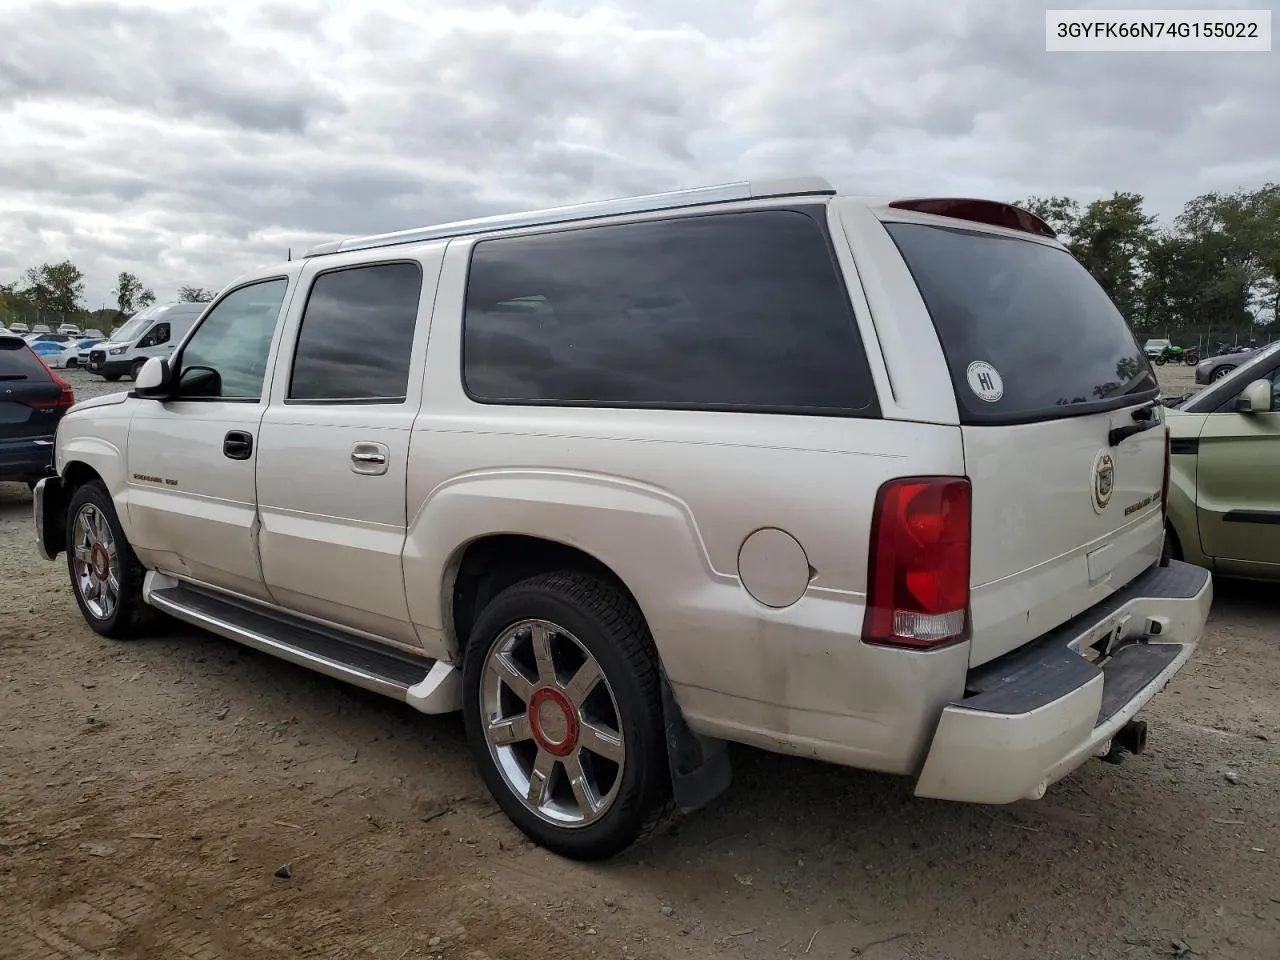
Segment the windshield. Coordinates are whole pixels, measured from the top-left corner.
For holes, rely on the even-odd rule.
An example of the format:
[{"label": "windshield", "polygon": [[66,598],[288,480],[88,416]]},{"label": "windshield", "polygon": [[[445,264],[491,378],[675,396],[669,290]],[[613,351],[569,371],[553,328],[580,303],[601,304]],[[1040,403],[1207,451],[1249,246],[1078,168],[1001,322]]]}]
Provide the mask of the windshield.
[{"label": "windshield", "polygon": [[930,313],[953,378],[961,422],[966,424],[1023,423],[1107,410],[1154,398],[1159,391],[1152,369],[1121,314],[1087,270],[1064,249],[1038,242],[949,226],[891,222],[884,225],[903,256]]},{"label": "windshield", "polygon": [[111,338],[114,342],[127,343],[137,339],[149,324],[155,308],[147,308],[137,313],[121,327],[112,334]]}]

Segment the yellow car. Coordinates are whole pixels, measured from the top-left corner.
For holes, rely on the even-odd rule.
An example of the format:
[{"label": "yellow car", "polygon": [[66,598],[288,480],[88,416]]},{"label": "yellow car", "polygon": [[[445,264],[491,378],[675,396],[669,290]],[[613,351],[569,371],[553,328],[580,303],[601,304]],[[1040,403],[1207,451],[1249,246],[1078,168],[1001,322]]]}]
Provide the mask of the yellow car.
[{"label": "yellow car", "polygon": [[1209,568],[1217,575],[1264,580],[1280,580],[1280,346],[1279,342],[1264,349],[1227,376],[1166,411],[1171,440],[1171,470],[1167,520],[1166,550],[1170,556]]}]

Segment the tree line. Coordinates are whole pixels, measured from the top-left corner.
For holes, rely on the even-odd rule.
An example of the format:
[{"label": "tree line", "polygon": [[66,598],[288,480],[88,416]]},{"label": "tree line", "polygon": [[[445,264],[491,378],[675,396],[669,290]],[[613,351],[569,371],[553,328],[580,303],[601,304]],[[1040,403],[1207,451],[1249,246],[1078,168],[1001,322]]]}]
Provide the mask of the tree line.
[{"label": "tree line", "polygon": [[1073,254],[1099,282],[1140,336],[1168,337],[1177,343],[1212,347],[1216,341],[1265,342],[1280,336],[1280,184],[1268,183],[1258,189],[1206,193],[1187,202],[1171,224],[1163,225],[1145,211],[1142,195],[1123,191],[1084,205],[1069,197],[1032,197],[1017,204],[1046,220]]},{"label": "tree line", "polygon": [[[95,326],[105,330],[116,326],[138,311],[155,303],[157,295],[136,275],[127,271],[119,273],[111,294],[115,299],[114,307],[92,310],[84,305],[85,278],[82,272],[70,259],[27,269],[17,281],[0,284],[0,326],[21,322],[29,324],[44,323],[52,327],[65,322],[78,323],[81,327]],[[186,302],[210,302],[216,291],[198,286],[181,286],[177,298]]]}]

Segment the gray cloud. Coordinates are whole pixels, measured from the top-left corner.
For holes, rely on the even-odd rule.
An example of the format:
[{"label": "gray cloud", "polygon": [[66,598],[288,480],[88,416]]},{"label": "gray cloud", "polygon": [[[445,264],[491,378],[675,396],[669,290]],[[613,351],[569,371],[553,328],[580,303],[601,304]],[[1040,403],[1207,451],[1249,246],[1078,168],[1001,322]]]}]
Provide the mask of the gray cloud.
[{"label": "gray cloud", "polygon": [[81,99],[152,111],[174,118],[203,117],[238,128],[301,133],[317,117],[341,112],[342,101],[326,88],[323,78],[294,68],[275,51],[235,40],[210,11],[177,12],[130,7],[107,2],[33,4],[6,18],[6,33],[20,42],[0,46],[0,103],[22,100]]},{"label": "gray cloud", "polygon": [[1280,69],[1270,55],[1046,54],[1043,10],[1012,0],[754,0],[504,0],[438,0],[427,8],[369,9],[332,0],[256,4],[243,0],[131,0],[59,3],[29,1],[6,11],[0,73],[0,283],[44,260],[72,256],[88,274],[90,302],[104,300],[118,270],[131,269],[168,297],[183,283],[211,286],[318,240],[528,207],[757,176],[818,172],[849,192],[975,194],[1012,199],[1031,193],[1070,193],[1086,200],[1119,189],[1142,191],[1165,217],[1196,193],[1280,178],[1280,133],[1268,120]]}]

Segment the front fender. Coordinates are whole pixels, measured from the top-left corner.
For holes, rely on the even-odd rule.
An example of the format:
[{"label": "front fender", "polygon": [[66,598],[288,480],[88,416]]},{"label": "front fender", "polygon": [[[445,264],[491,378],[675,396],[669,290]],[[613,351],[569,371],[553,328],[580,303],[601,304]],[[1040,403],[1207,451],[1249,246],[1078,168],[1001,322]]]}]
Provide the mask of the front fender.
[{"label": "front fender", "polygon": [[664,490],[625,479],[603,475],[533,470],[502,470],[463,475],[438,486],[427,497],[410,524],[403,561],[411,616],[426,637],[437,636],[438,650],[428,638],[428,655],[451,659],[457,657],[456,642],[445,622],[452,576],[467,546],[485,536],[510,534],[534,537],[575,547],[609,567],[633,593],[651,627],[662,655],[662,610],[680,606],[679,597],[705,588],[709,580],[735,586],[737,577],[715,571],[687,504]]},{"label": "front fender", "polygon": [[56,464],[58,474],[65,478],[76,463],[88,467],[102,479],[113,498],[118,500],[125,494],[127,483],[125,472],[125,454],[121,446],[102,436],[85,434],[63,438],[61,429],[57,445]]}]

